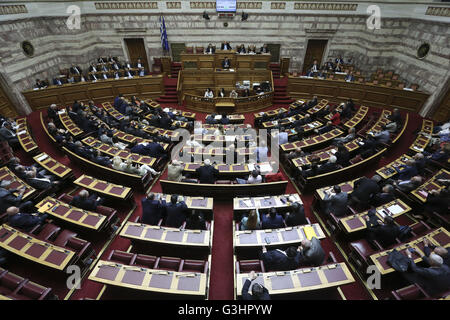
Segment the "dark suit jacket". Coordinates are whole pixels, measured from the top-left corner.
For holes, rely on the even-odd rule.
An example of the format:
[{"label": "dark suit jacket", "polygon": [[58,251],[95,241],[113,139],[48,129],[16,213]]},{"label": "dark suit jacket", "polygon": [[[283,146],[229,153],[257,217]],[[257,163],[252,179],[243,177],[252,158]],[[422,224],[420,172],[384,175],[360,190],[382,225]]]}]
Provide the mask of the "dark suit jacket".
[{"label": "dark suit jacket", "polygon": [[317,173],[320,174],[326,173],[337,170],[338,169],[338,165],[336,163],[332,163],[328,162],[323,164],[318,168]]},{"label": "dark suit jacket", "polygon": [[284,253],[277,250],[269,250],[262,254],[262,259],[268,271],[284,271],[293,270],[298,267],[301,255],[299,251],[295,257],[289,257]]},{"label": "dark suit jacket", "polygon": [[13,227],[22,229],[26,230],[30,230],[31,229],[38,224],[39,224],[44,221],[47,216],[48,215],[38,216],[34,216],[30,214],[26,213],[19,213],[17,214],[9,217],[8,220],[8,224]]},{"label": "dark suit jacket", "polygon": [[404,180],[409,180],[414,176],[418,175],[418,172],[416,167],[414,166],[410,166],[402,165],[401,168],[403,169],[399,170],[397,169],[398,172],[400,172],[398,179],[403,181]]},{"label": "dark suit jacket", "polygon": [[203,183],[214,184],[219,173],[217,169],[210,165],[205,165],[196,169],[196,172],[198,176],[200,183]]},{"label": "dark suit jacket", "polygon": [[143,198],[141,202],[142,204],[142,223],[147,224],[153,225],[157,225],[160,219],[164,217],[165,213],[166,205],[165,199],[160,202],[160,200],[150,200],[146,198]]},{"label": "dark suit jacket", "polygon": [[362,203],[367,204],[374,194],[376,194],[380,189],[380,188],[376,182],[366,177],[363,177],[355,182],[354,187],[354,189],[352,193],[352,197],[354,197],[361,201]]},{"label": "dark suit jacket", "polygon": [[268,291],[264,286],[263,289],[263,295],[258,299],[255,297],[254,297],[248,292],[251,284],[251,281],[248,279],[246,279],[242,289],[242,296],[243,300],[270,300],[270,296]]},{"label": "dark suit jacket", "polygon": [[275,218],[272,219],[270,216],[268,217],[267,218],[265,214],[262,214],[262,220],[261,218],[262,224],[262,229],[273,229],[282,228],[284,225],[282,216],[276,214]]},{"label": "dark suit jacket", "polygon": [[332,195],[333,196],[325,196],[324,201],[328,203],[327,207],[329,212],[332,212],[335,216],[339,217],[344,216],[346,215],[348,210],[347,206],[348,202],[348,194],[345,192],[340,192],[340,193]]},{"label": "dark suit jacket", "polygon": [[228,60],[228,65],[225,64],[225,60],[223,61],[222,62],[222,68],[230,68],[231,66],[231,62],[232,61]]},{"label": "dark suit jacket", "polygon": [[95,211],[97,207],[98,204],[96,200],[97,195],[90,195],[87,199],[83,199],[78,195],[75,195],[70,203],[70,205],[75,206],[75,207],[90,211]]},{"label": "dark suit jacket", "polygon": [[159,144],[155,142],[151,142],[148,146],[148,150],[149,156],[156,158],[160,158],[164,156],[165,155],[165,151],[163,147]]},{"label": "dark suit jacket", "polygon": [[186,216],[185,211],[186,213],[187,206],[184,202],[180,202],[175,204],[169,203],[166,208],[166,212],[167,212],[165,225],[169,227],[173,227],[177,228],[181,226],[185,220]]},{"label": "dark suit jacket", "polygon": [[373,198],[372,202],[374,206],[380,206],[391,201],[395,200],[395,195],[389,193],[385,193],[381,192],[382,193],[377,193]]},{"label": "dark suit jacket", "polygon": [[0,188],[0,214],[3,214],[9,207],[14,206],[18,206],[22,200],[22,196],[17,197],[14,195],[12,190],[7,190],[3,188]]},{"label": "dark suit jacket", "polygon": [[414,261],[410,260],[410,269],[414,272],[413,277],[414,275],[413,281],[417,283],[428,293],[432,295],[435,295],[446,292],[450,287],[450,267],[444,264],[438,268],[433,267],[425,268],[417,266]]}]

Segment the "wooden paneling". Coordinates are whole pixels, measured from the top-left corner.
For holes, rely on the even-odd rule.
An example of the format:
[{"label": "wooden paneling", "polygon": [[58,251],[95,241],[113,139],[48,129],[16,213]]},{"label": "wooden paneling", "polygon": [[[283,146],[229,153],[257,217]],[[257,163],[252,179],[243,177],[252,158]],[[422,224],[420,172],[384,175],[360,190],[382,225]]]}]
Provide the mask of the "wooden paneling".
[{"label": "wooden paneling", "polygon": [[16,117],[18,114],[12,103],[6,94],[6,93],[4,89],[0,84],[0,114],[4,116],[5,117]]},{"label": "wooden paneling", "polygon": [[450,118],[450,88],[449,88],[440,105],[435,109],[432,117],[434,121],[444,122],[449,120]]},{"label": "wooden paneling", "polygon": [[303,66],[303,70],[304,74],[313,64],[313,60],[317,60],[319,66],[323,65],[322,64],[322,60],[323,56],[328,40],[321,40],[309,39],[308,42],[305,56]]},{"label": "wooden paneling", "polygon": [[118,80],[112,79],[94,82],[88,82],[72,84],[67,84],[60,86],[51,86],[45,89],[37,90],[31,90],[22,92],[33,110],[45,108],[54,103],[62,105],[67,105],[72,104],[74,100],[85,101],[92,100],[96,103],[100,103],[106,100],[111,100],[119,94],[123,94],[127,97],[134,95],[140,98],[157,98],[163,93],[163,78],[160,74],[156,76],[137,77],[130,79],[123,78]]},{"label": "wooden paneling", "polygon": [[337,80],[329,80],[313,79],[294,77],[289,76],[288,87],[288,95],[294,99],[311,99],[315,94],[320,98],[330,100],[330,102],[340,103],[351,97],[355,103],[371,107],[388,108],[399,108],[418,113],[430,95],[424,92],[410,91],[400,89],[353,82],[348,82]]},{"label": "wooden paneling", "polygon": [[222,68],[222,62],[225,57],[230,58],[231,67],[240,70],[245,69],[249,70],[260,69],[269,69],[270,58],[270,54],[259,54],[255,55],[237,54],[233,52],[224,52],[226,53],[206,54],[194,54],[182,53],[180,56],[183,68],[184,69],[197,69],[197,70]]},{"label": "wooden paneling", "polygon": [[131,65],[135,65],[136,64],[138,59],[140,59],[144,67],[147,72],[150,71],[149,64],[148,65],[147,55],[144,43],[144,40],[141,38],[126,38],[124,40],[128,50]]}]

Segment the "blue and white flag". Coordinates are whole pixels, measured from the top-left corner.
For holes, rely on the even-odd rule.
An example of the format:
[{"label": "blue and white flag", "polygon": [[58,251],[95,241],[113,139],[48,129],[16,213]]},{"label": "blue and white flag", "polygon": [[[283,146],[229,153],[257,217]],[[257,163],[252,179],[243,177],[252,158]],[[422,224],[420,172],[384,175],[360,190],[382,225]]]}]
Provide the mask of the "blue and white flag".
[{"label": "blue and white flag", "polygon": [[164,17],[160,16],[159,20],[160,24],[161,42],[161,43],[163,50],[169,51],[169,45],[168,43],[166,30]]}]

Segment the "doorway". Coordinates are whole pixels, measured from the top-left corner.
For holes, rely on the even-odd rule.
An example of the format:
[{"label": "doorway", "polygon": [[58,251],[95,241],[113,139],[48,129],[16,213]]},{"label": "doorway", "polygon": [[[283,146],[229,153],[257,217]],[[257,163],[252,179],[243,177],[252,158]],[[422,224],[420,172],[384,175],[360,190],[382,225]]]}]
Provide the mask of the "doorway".
[{"label": "doorway", "polygon": [[318,65],[321,66],[322,64],[323,57],[328,41],[329,40],[325,40],[310,39],[308,42],[303,65],[303,73],[306,73],[309,68],[313,65],[313,61],[316,60],[318,61]]},{"label": "doorway", "polygon": [[143,38],[125,38],[124,40],[127,48],[129,60],[132,65],[136,64],[138,59],[140,59],[146,71],[146,72],[150,72],[149,63],[148,65],[147,55],[145,47]]}]

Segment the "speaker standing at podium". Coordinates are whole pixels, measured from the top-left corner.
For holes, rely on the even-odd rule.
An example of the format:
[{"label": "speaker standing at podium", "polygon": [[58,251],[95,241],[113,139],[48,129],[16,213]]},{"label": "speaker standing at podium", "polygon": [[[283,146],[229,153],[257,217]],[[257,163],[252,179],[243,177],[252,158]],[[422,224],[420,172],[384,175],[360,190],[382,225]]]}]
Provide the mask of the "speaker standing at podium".
[{"label": "speaker standing at podium", "polygon": [[222,67],[225,69],[229,69],[231,67],[231,63],[229,59],[227,58],[229,57],[225,57],[222,63]]}]

